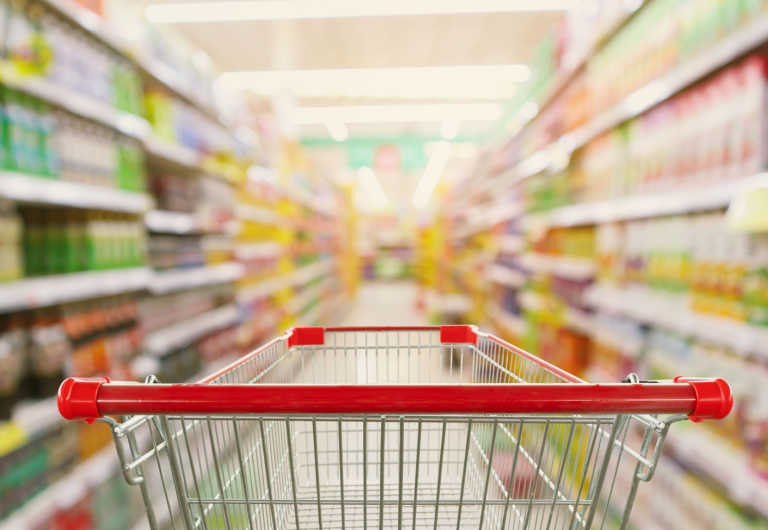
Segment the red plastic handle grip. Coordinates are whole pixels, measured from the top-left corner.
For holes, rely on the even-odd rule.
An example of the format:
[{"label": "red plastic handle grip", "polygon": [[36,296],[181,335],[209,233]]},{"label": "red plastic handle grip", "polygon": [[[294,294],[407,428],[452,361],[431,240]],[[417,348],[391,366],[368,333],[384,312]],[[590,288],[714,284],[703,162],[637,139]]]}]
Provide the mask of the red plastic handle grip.
[{"label": "red plastic handle grip", "polygon": [[[692,419],[721,418],[729,413],[732,400],[728,384],[721,380],[640,384],[553,384],[411,385],[281,385],[131,384],[73,378],[62,383],[59,395],[59,410],[66,419],[91,418],[103,415],[148,414],[393,414],[554,413],[623,413],[690,414]],[[720,402],[713,397],[715,386],[721,394]]]},{"label": "red plastic handle grip", "polygon": [[103,416],[98,407],[99,394],[99,390],[103,384],[111,382],[108,377],[100,377],[98,378],[69,378],[62,382],[59,388],[57,398],[57,403],[60,414],[67,419],[91,419]]},{"label": "red plastic handle grip", "polygon": [[689,414],[689,418],[695,422],[705,419],[721,419],[726,417],[732,409],[733,405],[733,396],[730,386],[725,380],[717,378],[699,378],[678,376],[673,379],[677,383],[688,383],[694,390],[696,397],[696,405],[693,411]]}]

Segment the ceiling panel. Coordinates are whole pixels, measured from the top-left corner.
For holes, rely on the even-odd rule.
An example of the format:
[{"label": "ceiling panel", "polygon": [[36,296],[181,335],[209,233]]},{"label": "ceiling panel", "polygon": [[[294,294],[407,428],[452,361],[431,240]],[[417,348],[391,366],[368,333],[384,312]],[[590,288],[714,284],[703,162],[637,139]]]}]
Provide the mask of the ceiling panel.
[{"label": "ceiling panel", "polygon": [[562,15],[555,12],[521,13],[358,18],[276,21],[219,22],[208,24],[180,24],[176,29],[209,53],[219,70],[224,71],[281,68],[307,69],[480,64],[528,63],[541,38],[557,24]]}]

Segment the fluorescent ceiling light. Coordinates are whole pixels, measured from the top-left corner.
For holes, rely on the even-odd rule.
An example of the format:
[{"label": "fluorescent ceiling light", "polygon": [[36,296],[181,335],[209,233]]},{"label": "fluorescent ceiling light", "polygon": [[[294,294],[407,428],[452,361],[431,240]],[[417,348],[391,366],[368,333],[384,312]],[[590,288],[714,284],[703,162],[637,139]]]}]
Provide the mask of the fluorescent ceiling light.
[{"label": "fluorescent ceiling light", "polygon": [[449,140],[455,139],[458,134],[460,125],[460,123],[457,119],[450,119],[445,121],[441,127],[441,135],[444,139]]},{"label": "fluorescent ceiling light", "polygon": [[347,127],[344,123],[336,120],[330,120],[325,122],[325,125],[330,135],[334,140],[338,142],[342,142],[346,140],[349,136]]},{"label": "fluorescent ceiling light", "polygon": [[393,16],[522,12],[547,11],[562,11],[575,7],[575,0],[474,0],[470,2],[463,0],[389,0],[382,2],[358,0],[325,0],[321,2],[314,0],[262,0],[252,1],[242,0],[238,1],[205,1],[152,4],[146,7],[145,14],[148,20],[155,23],[204,23],[234,21],[310,19]]},{"label": "fluorescent ceiling light", "polygon": [[347,124],[362,123],[404,123],[443,122],[447,120],[453,120],[465,122],[478,121],[496,121],[502,117],[502,109],[500,105],[487,103],[476,103],[474,104],[427,104],[423,105],[413,104],[381,105],[349,106],[315,107],[297,107],[294,111],[294,118],[297,125],[325,124],[335,121]]},{"label": "fluorescent ceiling light", "polygon": [[369,211],[381,210],[386,209],[389,205],[389,200],[374,171],[369,167],[361,167],[357,173],[360,185],[358,189],[358,199],[361,199],[363,208]]},{"label": "fluorescent ceiling light", "polygon": [[418,208],[423,208],[427,205],[432,194],[437,185],[442,174],[446,167],[449,158],[450,150],[450,143],[446,142],[438,142],[435,147],[414,193],[413,200],[413,204]]},{"label": "fluorescent ceiling light", "polygon": [[517,85],[528,80],[531,74],[530,68],[523,64],[500,64],[496,65],[464,65],[417,67],[281,70],[243,71],[226,72],[219,76],[218,83],[224,89],[248,90],[256,94],[271,95],[288,92],[298,97],[327,97],[405,99],[474,99],[507,100],[514,95]]}]

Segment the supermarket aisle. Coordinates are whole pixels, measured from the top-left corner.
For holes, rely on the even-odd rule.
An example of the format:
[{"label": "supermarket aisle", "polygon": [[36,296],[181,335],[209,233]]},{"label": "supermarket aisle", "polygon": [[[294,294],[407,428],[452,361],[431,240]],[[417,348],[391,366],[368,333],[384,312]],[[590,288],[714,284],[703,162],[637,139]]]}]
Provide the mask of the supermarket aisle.
[{"label": "supermarket aisle", "polygon": [[395,282],[373,282],[363,284],[353,305],[339,324],[345,326],[369,326],[426,325],[426,315],[416,309],[417,288],[415,282],[397,281]]}]

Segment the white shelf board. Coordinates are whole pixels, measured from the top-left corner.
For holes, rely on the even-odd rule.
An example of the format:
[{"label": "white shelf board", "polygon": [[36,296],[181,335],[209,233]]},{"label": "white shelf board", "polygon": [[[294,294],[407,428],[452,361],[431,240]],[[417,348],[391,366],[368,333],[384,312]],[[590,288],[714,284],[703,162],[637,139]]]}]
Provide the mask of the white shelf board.
[{"label": "white shelf board", "polygon": [[281,254],[282,250],[281,246],[277,243],[273,242],[264,242],[260,243],[240,243],[235,246],[235,254],[238,259],[247,260],[277,257]]},{"label": "white shelf board", "polygon": [[520,288],[525,283],[526,279],[525,275],[519,271],[498,263],[494,263],[489,265],[486,273],[489,280],[497,284],[513,288]]},{"label": "white shelf board", "polygon": [[682,429],[672,429],[665,443],[671,448],[675,458],[685,466],[717,483],[735,503],[750,508],[764,517],[768,517],[768,479],[759,476],[751,464],[749,455],[746,450],[740,450],[707,429],[690,427]]},{"label": "white shelf board", "polygon": [[524,249],[524,238],[520,235],[509,234],[500,237],[499,242],[499,249],[500,253],[512,254],[516,254],[520,252]]},{"label": "white shelf board", "polygon": [[257,284],[238,291],[238,302],[245,304],[251,302],[257,299],[269,296],[280,290],[302,284],[307,283],[318,276],[331,272],[334,266],[333,260],[327,259],[300,268],[288,274],[266,280]]},{"label": "white shelf board", "polygon": [[525,179],[551,166],[558,164],[574,150],[582,146],[603,132],[641,114],[698,81],[710,73],[730,63],[741,56],[763,44],[768,38],[768,16],[761,16],[745,27],[741,27],[717,43],[702,51],[695,57],[675,67],[668,73],[631,93],[611,108],[597,115],[584,125],[560,137],[551,144],[522,160],[515,168],[516,179]]},{"label": "white shelf board", "polygon": [[558,208],[543,215],[540,220],[549,227],[588,225],[616,221],[707,211],[726,207],[743,190],[760,185],[768,185],[768,173],[761,173],[750,177],[738,178],[712,185],[702,185],[693,189],[645,194],[589,203],[579,204]]},{"label": "white shelf board", "polygon": [[106,187],[46,178],[8,171],[0,171],[0,196],[16,201],[122,212],[135,213],[140,213],[148,209],[151,203],[150,197],[143,193],[132,192]]},{"label": "white shelf board", "polygon": [[768,329],[743,322],[694,312],[690,308],[690,300],[687,295],[670,293],[643,287],[632,287],[622,288],[598,284],[588,289],[585,294],[586,301],[601,310],[622,315],[640,322],[669,330],[684,336],[694,337],[703,341],[727,347],[742,355],[756,354],[768,358]]},{"label": "white shelf board", "polygon": [[53,84],[43,78],[20,76],[5,69],[2,79],[3,85],[22,91],[79,116],[95,121],[128,136],[141,140],[147,137],[152,129],[149,123],[142,117],[119,110],[109,104],[78,93],[64,87]]},{"label": "white shelf board", "polygon": [[150,134],[144,140],[144,145],[147,151],[150,155],[178,166],[197,171],[201,171],[201,157],[197,152],[187,147],[178,144],[174,144]]},{"label": "white shelf board", "polygon": [[151,210],[146,213],[144,218],[146,227],[151,231],[160,233],[179,234],[181,235],[197,233],[201,231],[201,226],[199,220],[196,215],[192,213],[168,211],[164,210]]},{"label": "white shelf board", "polygon": [[110,295],[145,289],[150,281],[150,269],[143,267],[102,271],[90,271],[25,279],[0,284],[0,313],[46,306],[67,302]]},{"label": "white shelf board", "polygon": [[516,335],[520,336],[524,334],[526,328],[524,320],[518,316],[508,312],[496,304],[493,304],[490,310],[490,314],[493,320],[503,329],[511,331]]},{"label": "white shelf board", "polygon": [[243,275],[244,269],[241,264],[233,262],[222,263],[222,264],[184,269],[177,269],[153,272],[149,284],[149,290],[154,294],[162,294],[179,290],[235,281]]},{"label": "white shelf board", "polygon": [[192,343],[196,340],[212,332],[234,324],[239,320],[240,316],[237,306],[233,303],[206,312],[173,324],[148,334],[144,339],[144,348],[149,355],[159,356]]},{"label": "white shelf board", "polygon": [[118,465],[117,454],[111,441],[106,447],[76,466],[73,470],[34,497],[19,510],[4,520],[0,522],[0,530],[16,530],[30,528],[37,528],[58,510],[68,508],[74,505],[85,497],[89,489],[101,485],[112,475],[116,472]]},{"label": "white shelf board", "polygon": [[269,209],[240,203],[235,206],[235,212],[237,217],[242,220],[266,224],[278,224],[280,221],[280,216],[274,211]]},{"label": "white shelf board", "polygon": [[595,276],[596,270],[594,262],[588,259],[558,256],[550,256],[545,254],[529,252],[521,256],[521,264],[532,271],[548,274],[562,278],[577,281],[586,281],[591,279]]}]

